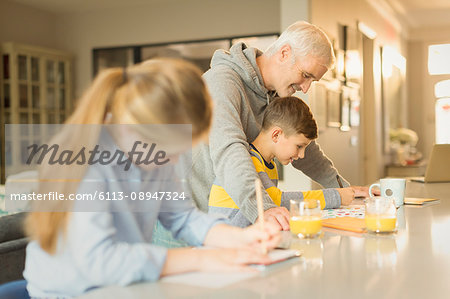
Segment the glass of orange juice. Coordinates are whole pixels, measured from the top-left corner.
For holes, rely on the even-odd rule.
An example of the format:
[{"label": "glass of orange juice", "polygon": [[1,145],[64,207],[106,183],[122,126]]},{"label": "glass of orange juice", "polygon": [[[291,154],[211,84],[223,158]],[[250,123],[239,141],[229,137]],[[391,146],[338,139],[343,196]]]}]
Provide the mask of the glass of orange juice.
[{"label": "glass of orange juice", "polygon": [[293,234],[300,237],[305,238],[312,238],[316,236],[320,233],[322,226],[321,216],[320,201],[316,200],[308,200],[304,201],[300,200],[290,200],[290,229]]},{"label": "glass of orange juice", "polygon": [[367,199],[365,203],[365,217],[366,227],[369,232],[380,233],[391,233],[396,231],[396,210],[393,198],[377,197],[372,197]]}]

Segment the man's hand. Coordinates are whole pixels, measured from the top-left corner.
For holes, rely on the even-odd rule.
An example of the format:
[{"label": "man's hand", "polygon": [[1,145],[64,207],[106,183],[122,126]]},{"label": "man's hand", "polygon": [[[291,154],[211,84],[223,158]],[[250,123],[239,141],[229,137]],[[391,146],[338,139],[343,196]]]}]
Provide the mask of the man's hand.
[{"label": "man's hand", "polygon": [[[368,187],[358,186],[349,186],[354,190],[355,194],[355,197],[368,197],[372,196],[369,194],[369,189]],[[380,195],[380,191],[377,189],[378,190],[373,190],[373,195],[378,196]]]},{"label": "man's hand", "polygon": [[279,227],[279,230],[284,230],[286,231],[290,229],[289,222],[289,211],[284,207],[274,207],[276,208],[271,208],[265,211],[264,213],[264,217],[265,221],[271,222]]},{"label": "man's hand", "polygon": [[354,187],[348,187],[346,188],[339,188],[335,189],[339,192],[341,199],[341,205],[350,205],[353,200],[354,200],[355,196],[355,192],[353,188]]}]

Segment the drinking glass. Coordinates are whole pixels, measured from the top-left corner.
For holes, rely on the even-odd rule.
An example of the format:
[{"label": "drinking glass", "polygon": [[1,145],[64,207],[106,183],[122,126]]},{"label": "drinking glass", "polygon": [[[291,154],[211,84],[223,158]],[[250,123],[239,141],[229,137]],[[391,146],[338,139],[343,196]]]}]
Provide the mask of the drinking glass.
[{"label": "drinking glass", "polygon": [[320,201],[318,200],[290,200],[290,229],[293,234],[300,237],[307,238],[312,238],[316,236],[320,233],[322,226],[321,216]]},{"label": "drinking glass", "polygon": [[393,198],[377,197],[371,197],[366,200],[365,205],[365,217],[366,227],[369,232],[380,233],[393,233],[396,229],[396,209],[395,204]]}]

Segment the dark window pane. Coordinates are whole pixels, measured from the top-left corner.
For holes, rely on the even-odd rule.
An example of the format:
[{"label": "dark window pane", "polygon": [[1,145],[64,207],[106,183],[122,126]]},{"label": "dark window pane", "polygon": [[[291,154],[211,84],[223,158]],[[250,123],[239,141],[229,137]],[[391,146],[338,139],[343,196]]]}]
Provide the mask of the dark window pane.
[{"label": "dark window pane", "polygon": [[10,85],[8,84],[4,84],[4,107],[6,108],[10,108]]},{"label": "dark window pane", "polygon": [[47,81],[47,82],[52,83],[56,82],[55,81],[55,74],[54,65],[54,61],[47,60],[46,63]]},{"label": "dark window pane", "polygon": [[22,55],[19,55],[18,58],[18,72],[19,80],[27,80],[27,57]]},{"label": "dark window pane", "polygon": [[65,108],[65,89],[61,88],[59,94],[59,109],[64,110]]},{"label": "dark window pane", "polygon": [[263,51],[265,51],[272,43],[278,39],[278,35],[267,35],[269,36],[248,37],[233,39],[232,40],[232,45],[233,45],[239,42],[244,42],[248,47],[252,47],[257,48]]},{"label": "dark window pane", "polygon": [[23,108],[27,108],[28,106],[28,86],[23,84],[20,84],[19,87],[19,107]]},{"label": "dark window pane", "polygon": [[39,108],[40,106],[40,90],[39,86],[32,86],[32,107],[35,108]]},{"label": "dark window pane", "polygon": [[48,116],[48,123],[51,124],[57,124],[56,118],[56,114],[54,113],[49,113]]},{"label": "dark window pane", "polygon": [[28,113],[20,113],[19,116],[19,123],[22,124],[27,124],[28,122]]},{"label": "dark window pane", "polygon": [[180,43],[163,46],[154,46],[142,47],[141,55],[142,61],[156,57],[172,57],[181,58],[192,62],[205,71],[209,68],[211,58],[215,51],[219,49],[229,50],[229,40],[220,40],[216,41],[210,41],[190,43]]},{"label": "dark window pane", "polygon": [[9,79],[9,55],[3,55],[3,75],[4,79]]},{"label": "dark window pane", "polygon": [[65,83],[65,71],[64,62],[59,62],[58,65],[58,83],[62,84]]},{"label": "dark window pane", "polygon": [[11,122],[10,113],[5,113],[4,118],[5,116],[5,124],[10,124]]},{"label": "dark window pane", "polygon": [[55,89],[53,88],[47,88],[47,108],[51,109],[56,107],[55,98]]},{"label": "dark window pane", "polygon": [[124,67],[129,66],[134,64],[134,54],[132,48],[126,48],[122,49],[116,49],[94,50],[94,75],[104,69],[112,67]]},{"label": "dark window pane", "polygon": [[31,57],[31,73],[32,81],[39,81],[39,62],[38,58],[34,57]]}]

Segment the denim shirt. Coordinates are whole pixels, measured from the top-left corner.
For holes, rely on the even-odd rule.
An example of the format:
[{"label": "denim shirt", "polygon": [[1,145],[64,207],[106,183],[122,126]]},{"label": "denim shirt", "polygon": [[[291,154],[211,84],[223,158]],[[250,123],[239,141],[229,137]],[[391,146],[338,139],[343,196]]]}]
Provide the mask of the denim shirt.
[{"label": "denim shirt", "polygon": [[[226,222],[225,219],[205,214],[195,207],[189,196],[183,200],[150,200],[145,202],[111,201],[104,205],[104,211],[76,211],[69,214],[66,233],[59,236],[56,253],[52,256],[42,249],[36,241],[29,242],[26,251],[26,262],[24,276],[28,283],[27,289],[32,297],[68,297],[80,295],[94,288],[109,285],[126,285],[136,282],[158,280],[167,256],[167,248],[151,245],[153,229],[157,220],[177,238],[182,239],[194,246],[202,245],[208,231],[216,224]],[[170,188],[174,189],[173,183],[174,169],[170,166],[152,171],[151,178],[146,177],[148,173],[133,164],[124,177],[124,173],[115,168],[118,166],[96,167],[90,166],[83,181],[79,186],[77,193],[110,192],[121,192],[125,195],[129,195],[133,192],[145,192],[168,191],[165,183],[170,181]],[[138,212],[135,207],[129,205],[138,204]]]}]

